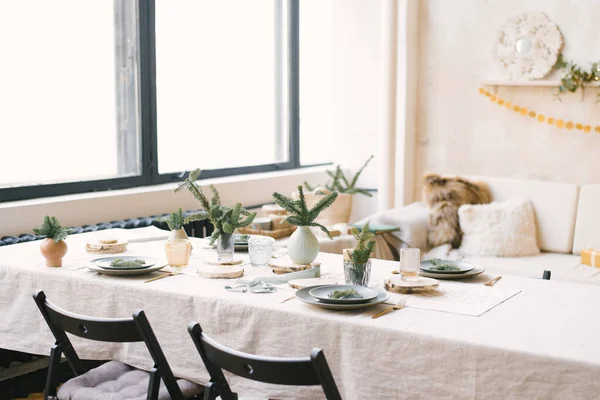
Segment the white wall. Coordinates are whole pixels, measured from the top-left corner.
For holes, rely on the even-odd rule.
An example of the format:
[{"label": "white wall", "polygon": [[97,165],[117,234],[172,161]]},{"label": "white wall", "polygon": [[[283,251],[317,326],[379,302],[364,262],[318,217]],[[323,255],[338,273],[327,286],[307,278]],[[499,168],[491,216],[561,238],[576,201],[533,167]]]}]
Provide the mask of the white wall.
[{"label": "white wall", "polygon": [[[525,11],[543,11],[557,24],[565,40],[564,55],[587,67],[591,61],[600,60],[600,42],[597,37],[597,22],[600,15],[600,1],[495,0],[491,1],[465,0],[428,0],[421,2],[419,24],[420,38],[418,109],[417,181],[415,197],[420,189],[420,176],[427,170],[439,172],[541,179],[587,183],[600,183],[600,135],[594,132],[587,134],[577,130],[567,131],[516,114],[487,100],[477,92],[480,78],[503,78],[493,61],[492,50],[495,36],[500,26],[510,17]],[[549,88],[499,88],[498,95],[518,104],[545,114],[595,125],[600,124],[600,105],[593,102],[597,89],[587,89],[584,102],[578,94],[564,96],[562,104],[555,101]]]}]

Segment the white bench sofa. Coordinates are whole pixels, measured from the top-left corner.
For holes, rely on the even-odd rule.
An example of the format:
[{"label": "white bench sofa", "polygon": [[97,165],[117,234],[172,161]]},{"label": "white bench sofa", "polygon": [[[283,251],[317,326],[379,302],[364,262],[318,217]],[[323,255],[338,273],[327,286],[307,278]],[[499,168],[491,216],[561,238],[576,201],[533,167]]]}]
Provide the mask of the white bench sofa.
[{"label": "white bench sofa", "polygon": [[[588,246],[600,249],[600,184],[581,185],[559,182],[510,179],[470,175],[469,179],[484,181],[489,185],[494,201],[502,201],[512,197],[525,197],[531,200],[535,209],[537,228],[537,242],[542,252],[539,256],[525,257],[480,257],[465,255],[465,260],[484,266],[489,273],[496,275],[515,275],[536,278],[541,278],[545,269],[551,271],[551,279],[564,281],[594,284],[600,286],[600,269],[581,264],[579,254],[581,250]],[[402,230],[397,236],[412,247],[420,247],[427,258],[426,238],[427,210],[422,203],[414,203],[408,206],[379,213],[368,218],[373,221],[400,226]],[[454,258],[461,253],[452,251],[449,258]]]}]

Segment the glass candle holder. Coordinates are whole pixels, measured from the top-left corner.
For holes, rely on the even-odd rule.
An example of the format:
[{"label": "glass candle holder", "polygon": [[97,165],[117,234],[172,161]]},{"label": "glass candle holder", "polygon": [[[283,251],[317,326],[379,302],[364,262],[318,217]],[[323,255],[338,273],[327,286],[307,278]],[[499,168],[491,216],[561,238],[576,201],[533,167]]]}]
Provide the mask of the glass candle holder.
[{"label": "glass candle holder", "polygon": [[170,239],[165,242],[165,249],[167,261],[170,266],[179,267],[183,267],[188,265],[189,260],[192,248],[191,242],[187,239]]},{"label": "glass candle holder", "polygon": [[249,238],[248,244],[248,248],[250,261],[253,266],[263,266],[267,265],[273,254],[272,250],[272,246],[276,239],[270,237],[254,235]]},{"label": "glass candle holder", "polygon": [[406,281],[415,281],[419,279],[418,277],[420,270],[420,250],[417,248],[404,248],[400,250],[400,272],[402,279]]}]

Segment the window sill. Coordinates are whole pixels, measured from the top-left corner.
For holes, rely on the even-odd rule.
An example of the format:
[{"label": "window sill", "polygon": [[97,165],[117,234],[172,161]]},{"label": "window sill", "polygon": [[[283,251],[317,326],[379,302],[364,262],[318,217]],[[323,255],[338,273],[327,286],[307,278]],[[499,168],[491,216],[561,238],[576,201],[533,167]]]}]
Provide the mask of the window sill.
[{"label": "window sill", "polygon": [[[178,208],[187,209],[196,209],[200,207],[192,195],[186,191],[174,193],[177,183],[170,183],[158,185],[90,193],[86,193],[0,203],[0,236],[13,235],[29,232],[42,221],[45,215],[55,215],[65,226],[78,226],[122,219],[161,214],[174,211]],[[205,189],[211,184],[216,185],[224,204],[233,204],[239,202],[249,207],[264,204],[272,201],[272,193],[276,191],[288,194],[305,181],[317,183],[327,180],[326,170],[330,166],[319,166],[299,169],[206,179],[197,181]]]}]

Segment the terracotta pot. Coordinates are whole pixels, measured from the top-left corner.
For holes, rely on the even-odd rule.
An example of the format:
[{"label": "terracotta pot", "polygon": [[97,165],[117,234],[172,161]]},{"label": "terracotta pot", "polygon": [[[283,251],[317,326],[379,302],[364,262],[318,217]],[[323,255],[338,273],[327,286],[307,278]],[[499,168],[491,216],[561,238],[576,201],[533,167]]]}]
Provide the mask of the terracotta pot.
[{"label": "terracotta pot", "polygon": [[58,241],[60,242],[56,242],[52,239],[48,238],[43,240],[40,246],[41,251],[42,255],[46,258],[46,265],[49,267],[62,267],[62,259],[67,252],[68,248],[67,243],[63,240]]},{"label": "terracotta pot", "polygon": [[[338,196],[332,205],[326,209],[318,216],[317,221],[325,225],[331,225],[339,223],[348,223],[350,219],[352,210],[352,202],[353,194],[338,193]],[[326,195],[324,194],[315,194],[318,193],[331,193],[329,190],[323,187],[318,187],[309,193],[305,193],[306,202],[308,207],[311,208]],[[296,199],[298,196],[296,193]]]}]

